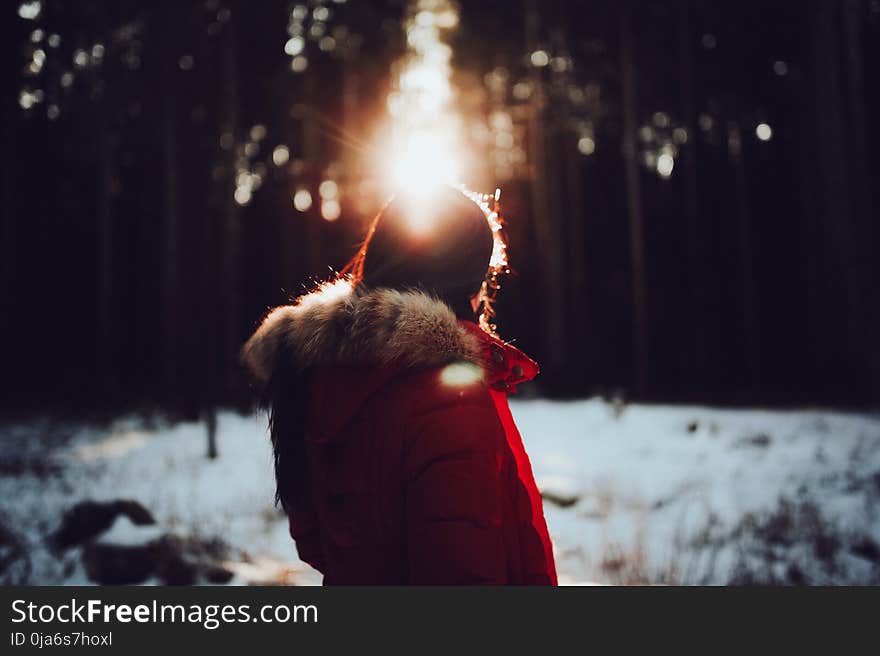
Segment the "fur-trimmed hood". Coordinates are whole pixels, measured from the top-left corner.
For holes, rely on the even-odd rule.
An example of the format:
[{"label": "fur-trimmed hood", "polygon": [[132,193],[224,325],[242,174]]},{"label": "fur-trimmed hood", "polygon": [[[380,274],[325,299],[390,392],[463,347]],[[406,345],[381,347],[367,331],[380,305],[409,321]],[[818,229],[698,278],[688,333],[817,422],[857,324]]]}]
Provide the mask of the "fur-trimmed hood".
[{"label": "fur-trimmed hood", "polygon": [[317,366],[383,366],[393,363],[412,368],[428,367],[461,360],[477,363],[481,362],[481,346],[478,338],[458,321],[454,313],[445,303],[421,291],[400,291],[384,288],[370,290],[342,279],[323,285],[313,292],[300,297],[295,304],[277,307],[269,313],[242,351],[243,361],[258,381],[267,382],[279,357],[286,354],[301,368]]},{"label": "fur-trimmed hood", "polygon": [[321,285],[317,290],[299,298],[294,304],[277,307],[269,313],[242,350],[242,360],[257,381],[264,384],[270,379],[280,357],[290,357],[299,368],[336,366],[357,367],[380,367],[393,364],[408,368],[424,368],[462,361],[479,365],[489,374],[487,382],[511,390],[520,382],[533,378],[538,372],[537,364],[517,349],[484,332],[471,322],[459,321],[450,307],[439,299],[419,290],[401,291],[384,288],[369,289],[341,279]]}]

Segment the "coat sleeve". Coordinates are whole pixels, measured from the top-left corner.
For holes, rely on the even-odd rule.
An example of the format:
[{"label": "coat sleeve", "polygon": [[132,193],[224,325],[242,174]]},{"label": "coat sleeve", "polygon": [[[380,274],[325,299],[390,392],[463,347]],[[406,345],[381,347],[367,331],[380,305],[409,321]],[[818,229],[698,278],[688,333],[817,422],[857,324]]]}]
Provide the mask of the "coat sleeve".
[{"label": "coat sleeve", "polygon": [[502,513],[500,459],[497,446],[501,426],[491,406],[481,402],[469,400],[428,411],[412,424],[414,432],[405,458],[407,543],[409,564],[409,583],[414,584],[505,584],[507,567],[501,521]]}]

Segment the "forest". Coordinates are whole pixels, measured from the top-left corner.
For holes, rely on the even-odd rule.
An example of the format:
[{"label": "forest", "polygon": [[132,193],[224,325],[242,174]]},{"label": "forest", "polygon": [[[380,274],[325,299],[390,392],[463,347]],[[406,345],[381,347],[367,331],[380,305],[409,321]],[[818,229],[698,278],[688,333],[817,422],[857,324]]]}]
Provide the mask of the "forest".
[{"label": "forest", "polygon": [[[865,405],[876,398],[878,376],[876,280],[878,136],[872,117],[877,110],[878,10],[874,2],[620,3],[558,1],[547,3],[463,3],[454,36],[453,79],[473,163],[469,185],[483,192],[502,187],[514,272],[499,299],[499,325],[543,363],[542,389],[550,395],[619,394],[636,399]],[[346,264],[382,198],[377,190],[383,167],[371,154],[381,133],[395,63],[406,51],[402,2],[320,2],[302,19],[287,2],[237,3],[30,2],[4,22],[8,92],[5,96],[3,191],[3,328],[6,344],[5,411],[54,406],[66,412],[154,406],[189,413],[205,404],[238,405],[248,398],[235,359],[239,345],[265,312]],[[321,190],[338,194],[331,220],[322,215]]]},{"label": "forest", "polygon": [[[570,582],[860,582],[880,580],[880,422],[880,302],[880,212],[880,0],[646,0],[265,0],[107,1],[15,0],[0,8],[4,164],[0,169],[0,330],[4,344],[0,438],[0,573],[24,582],[96,581],[93,548],[85,565],[46,546],[75,501],[136,499],[148,515],[123,503],[96,511],[102,517],[128,516],[134,526],[112,525],[116,540],[154,540],[182,526],[198,527],[199,580],[308,580],[315,574],[283,564],[290,540],[271,506],[264,416],[254,420],[255,392],[239,361],[240,348],[269,309],[295,298],[346,267],[387,195],[387,183],[401,167],[400,132],[416,117],[433,125],[416,163],[453,161],[466,187],[501,199],[510,266],[495,304],[499,334],[538,360],[542,374],[512,404],[535,463],[563,576]],[[153,563],[136,582],[177,579]],[[238,551],[244,542],[270,560],[250,563]],[[257,562],[270,562],[273,574],[254,573]],[[228,531],[221,549],[209,538]],[[663,560],[671,543],[679,560]]]}]

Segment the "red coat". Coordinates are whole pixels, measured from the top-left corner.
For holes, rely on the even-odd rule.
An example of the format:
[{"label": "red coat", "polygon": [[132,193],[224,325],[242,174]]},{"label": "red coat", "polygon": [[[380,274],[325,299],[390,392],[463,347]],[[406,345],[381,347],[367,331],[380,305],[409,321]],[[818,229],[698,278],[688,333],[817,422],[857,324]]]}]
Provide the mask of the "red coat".
[{"label": "red coat", "polygon": [[[337,342],[322,331],[303,336],[298,331],[305,323],[297,310],[312,318],[307,302],[273,312],[246,348],[245,356],[259,374],[259,356],[272,353],[272,345],[258,339],[280,334],[289,345],[309,344],[304,359],[312,358],[306,439],[307,502],[290,516],[290,531],[302,559],[324,574],[324,584],[557,584],[554,561],[539,494],[527,455],[507,405],[507,392],[538,374],[538,366],[521,352],[468,322],[456,322],[447,307],[423,294],[382,291],[395,295],[378,310],[363,300],[377,293],[344,297],[342,312],[329,313],[336,325],[369,310],[369,335],[344,330]],[[331,356],[313,354],[312,345],[324,338],[331,344]],[[374,365],[364,366],[365,353],[378,350],[384,355]],[[287,312],[294,323],[278,331],[278,312]],[[389,327],[381,322],[389,316],[396,325]],[[372,340],[370,348],[361,348],[363,339]],[[345,350],[355,344],[354,355]]]}]

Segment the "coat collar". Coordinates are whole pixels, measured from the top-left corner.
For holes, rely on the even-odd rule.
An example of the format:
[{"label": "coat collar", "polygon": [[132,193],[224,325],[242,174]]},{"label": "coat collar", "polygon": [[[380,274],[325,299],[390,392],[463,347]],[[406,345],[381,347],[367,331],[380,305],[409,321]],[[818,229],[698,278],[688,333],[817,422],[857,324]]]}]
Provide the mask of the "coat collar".
[{"label": "coat collar", "polygon": [[518,349],[483,330],[473,322],[459,321],[450,307],[437,298],[418,290],[402,291],[384,288],[369,289],[344,279],[322,285],[290,305],[280,306],[269,313],[242,349],[242,359],[257,381],[264,384],[268,382],[281,358],[290,358],[298,368],[330,366],[369,367],[392,365],[408,368],[421,368],[462,361],[480,365],[489,387],[513,392],[519,383],[532,379],[539,371],[536,363]]},{"label": "coat collar", "polygon": [[511,393],[515,393],[519,384],[534,379],[540,372],[538,363],[519,349],[495,336],[486,332],[475,323],[466,321],[460,321],[461,325],[480,342],[481,350],[481,361],[486,377],[486,382],[491,388]]}]

